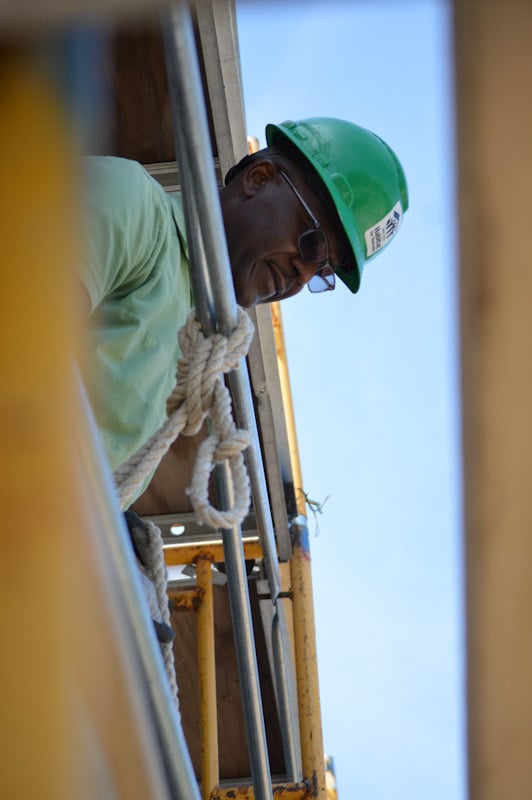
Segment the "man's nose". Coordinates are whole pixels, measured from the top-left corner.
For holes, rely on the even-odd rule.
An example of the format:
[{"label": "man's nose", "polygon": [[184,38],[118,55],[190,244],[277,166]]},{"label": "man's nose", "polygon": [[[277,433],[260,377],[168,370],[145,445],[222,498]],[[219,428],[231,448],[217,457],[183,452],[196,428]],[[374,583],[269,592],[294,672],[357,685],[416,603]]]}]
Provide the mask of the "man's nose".
[{"label": "man's nose", "polygon": [[310,262],[303,260],[299,255],[292,259],[292,264],[296,274],[298,283],[304,285],[308,283],[315,274],[318,268],[318,263]]}]

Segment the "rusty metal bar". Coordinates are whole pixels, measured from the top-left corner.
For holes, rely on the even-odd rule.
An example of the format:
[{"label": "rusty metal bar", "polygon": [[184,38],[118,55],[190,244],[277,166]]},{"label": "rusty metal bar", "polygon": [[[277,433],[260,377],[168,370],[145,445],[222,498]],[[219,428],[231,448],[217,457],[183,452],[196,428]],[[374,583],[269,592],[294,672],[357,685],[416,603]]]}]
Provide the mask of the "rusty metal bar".
[{"label": "rusty metal bar", "polygon": [[[295,783],[273,784],[273,796],[274,800],[313,800],[315,796],[311,791],[307,782],[299,782]],[[218,787],[210,794],[210,800],[256,800],[252,786],[246,785],[245,786],[223,787]]]},{"label": "rusty metal bar", "polygon": [[[200,559],[206,557],[211,557],[212,562],[224,562],[224,556],[223,543],[221,541],[211,543],[198,545],[187,543],[180,545],[169,545],[164,547],[164,553],[165,561],[167,566],[176,566],[194,563]],[[262,558],[262,549],[258,540],[247,541],[244,539],[243,543],[244,553],[246,560],[257,559]]]},{"label": "rusty metal bar", "polygon": [[191,588],[178,591],[169,589],[168,594],[169,599],[171,602],[171,609],[174,611],[197,611],[203,599],[203,593],[196,588]]},{"label": "rusty metal bar", "polygon": [[197,584],[202,596],[197,612],[198,671],[199,675],[200,703],[201,767],[201,791],[203,800],[208,800],[212,789],[219,784],[218,731],[216,691],[216,678],[212,565],[211,557],[201,556],[196,563],[196,574]]},{"label": "rusty metal bar", "polygon": [[298,685],[298,697],[303,775],[312,785],[317,797],[325,799],[325,780],[324,755],[322,735],[314,615],[312,591],[311,566],[308,531],[305,518],[300,516],[294,520],[290,528],[293,545],[293,556],[291,561],[296,669]]}]

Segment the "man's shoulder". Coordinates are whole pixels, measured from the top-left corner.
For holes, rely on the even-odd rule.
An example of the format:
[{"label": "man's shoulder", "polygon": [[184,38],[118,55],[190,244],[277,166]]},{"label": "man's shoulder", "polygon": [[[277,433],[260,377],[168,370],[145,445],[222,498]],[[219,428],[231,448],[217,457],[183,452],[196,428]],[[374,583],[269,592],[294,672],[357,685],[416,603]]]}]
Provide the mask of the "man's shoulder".
[{"label": "man's shoulder", "polygon": [[164,190],[149,174],[139,162],[114,156],[87,156],[84,160],[84,173],[85,197],[89,208],[96,209],[109,219],[120,220],[130,219],[138,228],[138,223],[142,221],[144,228],[154,223],[158,215],[169,216],[168,204]]},{"label": "man's shoulder", "polygon": [[147,185],[152,186],[154,182],[142,165],[136,161],[120,157],[99,155],[97,156],[86,156],[84,159],[84,170],[89,182],[95,180],[105,180],[109,182],[115,181],[121,184],[125,182],[135,182],[141,185]]}]

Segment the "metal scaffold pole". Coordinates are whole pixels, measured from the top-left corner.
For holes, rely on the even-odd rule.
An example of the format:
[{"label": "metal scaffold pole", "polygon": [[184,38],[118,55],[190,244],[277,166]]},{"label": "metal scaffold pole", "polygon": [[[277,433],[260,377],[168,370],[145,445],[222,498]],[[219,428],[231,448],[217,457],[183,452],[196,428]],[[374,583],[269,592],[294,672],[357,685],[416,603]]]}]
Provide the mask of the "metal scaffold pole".
[{"label": "metal scaffold pole", "polygon": [[[197,314],[206,336],[218,331],[227,336],[237,325],[237,311],[212,160],[207,122],[190,12],[185,3],[179,3],[173,9],[163,27],[169,86],[173,109],[177,159],[181,177],[186,222]],[[222,532],[230,603],[233,622],[253,785],[256,800],[272,800],[272,790],[249,598],[240,526]],[[215,474],[220,504],[227,507],[231,502],[232,486],[228,468],[223,464],[216,467]]]}]

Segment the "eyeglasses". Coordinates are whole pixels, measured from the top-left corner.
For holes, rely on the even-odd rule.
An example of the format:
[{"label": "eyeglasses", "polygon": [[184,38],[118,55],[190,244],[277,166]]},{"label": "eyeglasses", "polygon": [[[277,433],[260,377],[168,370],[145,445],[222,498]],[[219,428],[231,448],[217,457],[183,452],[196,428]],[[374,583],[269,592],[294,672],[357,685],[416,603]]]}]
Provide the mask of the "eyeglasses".
[{"label": "eyeglasses", "polygon": [[317,263],[318,267],[315,273],[307,284],[309,291],[313,293],[317,293],[334,290],[336,281],[334,270],[328,261],[329,255],[328,242],[319,222],[301,195],[292,182],[281,169],[280,174],[296,196],[310,218],[314,227],[301,234],[298,240],[298,247],[301,258],[305,263]]}]

